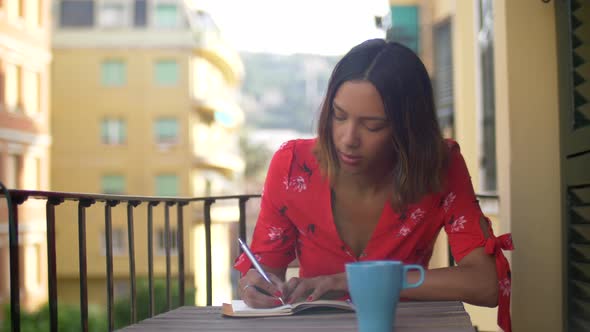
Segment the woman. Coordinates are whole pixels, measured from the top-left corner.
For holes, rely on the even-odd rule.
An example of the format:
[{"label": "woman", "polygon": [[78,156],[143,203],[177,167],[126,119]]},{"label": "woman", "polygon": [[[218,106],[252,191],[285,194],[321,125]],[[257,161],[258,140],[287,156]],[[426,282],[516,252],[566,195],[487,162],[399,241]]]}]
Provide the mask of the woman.
[{"label": "woman", "polygon": [[[493,234],[489,221],[480,210],[465,163],[456,142],[443,139],[436,119],[431,83],[423,64],[413,52],[400,44],[377,39],[364,42],[350,50],[338,63],[333,71],[321,110],[317,139],[285,142],[272,158],[264,188],[260,213],[254,233],[251,248],[274,284],[264,281],[245,256],[239,256],[235,266],[242,274],[239,284],[241,296],[249,306],[268,307],[303,299],[311,301],[322,297],[347,294],[345,263],[357,261],[384,259],[398,260],[427,267],[437,235],[442,228],[446,231],[457,266],[426,271],[424,283],[418,288],[403,290],[401,297],[418,300],[459,300],[476,305],[493,307],[499,304],[499,325],[506,331],[510,331],[509,301],[510,297],[510,268],[500,249],[512,249],[509,235],[497,238]],[[300,277],[284,281],[287,264],[297,257],[300,265]],[[408,282],[417,281],[417,275],[410,272]]]}]

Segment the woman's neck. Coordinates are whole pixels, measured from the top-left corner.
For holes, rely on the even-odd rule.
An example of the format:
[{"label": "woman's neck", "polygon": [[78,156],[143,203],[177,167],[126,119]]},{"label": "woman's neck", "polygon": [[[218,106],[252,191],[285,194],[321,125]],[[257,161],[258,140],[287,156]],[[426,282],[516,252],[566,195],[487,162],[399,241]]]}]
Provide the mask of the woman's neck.
[{"label": "woman's neck", "polygon": [[364,195],[373,195],[381,193],[386,189],[388,190],[391,186],[391,180],[390,182],[391,175],[386,175],[381,172],[376,172],[373,174],[344,174],[340,173],[337,177],[333,187],[339,190],[344,190],[348,192],[353,192]]}]

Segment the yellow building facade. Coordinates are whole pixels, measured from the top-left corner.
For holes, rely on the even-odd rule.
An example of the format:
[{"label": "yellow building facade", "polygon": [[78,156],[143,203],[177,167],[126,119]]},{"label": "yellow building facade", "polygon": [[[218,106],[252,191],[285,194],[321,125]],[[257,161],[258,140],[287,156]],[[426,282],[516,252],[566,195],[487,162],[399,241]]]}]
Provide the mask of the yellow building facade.
[{"label": "yellow building facade", "polygon": [[[426,64],[433,79],[439,117],[448,134],[458,140],[470,171],[476,192],[497,195],[497,200],[484,200],[482,206],[485,212],[493,216],[495,234],[512,233],[516,249],[507,255],[512,265],[512,315],[514,331],[583,331],[590,327],[587,298],[590,291],[587,264],[590,260],[587,245],[590,241],[588,208],[590,188],[590,135],[589,88],[590,3],[586,1],[520,1],[390,0],[392,19],[391,39],[403,42],[411,41]],[[480,331],[497,331],[495,309],[485,309],[468,306],[468,311]],[[439,250],[433,258],[433,266],[444,266],[447,260],[445,243],[439,243]]]},{"label": "yellow building facade", "polygon": [[[136,1],[54,1],[56,14],[53,37],[52,130],[54,134],[52,180],[52,190],[61,191],[150,196],[194,197],[240,193],[244,163],[239,152],[238,131],[243,122],[243,113],[236,103],[236,92],[243,77],[243,66],[238,54],[223,41],[217,28],[207,13],[186,7],[184,1],[170,0]],[[57,214],[58,299],[75,303],[79,300],[77,221],[77,208],[75,203],[64,203]],[[104,209],[97,204],[88,207],[86,227],[89,303],[106,303],[106,271]],[[187,287],[195,287],[198,301],[206,298],[204,250],[200,250],[203,211],[200,204],[184,207],[184,235]],[[113,255],[115,299],[129,295],[128,239],[126,205],[113,206]],[[232,206],[215,204],[212,212],[214,244],[231,249],[230,231],[238,220],[237,202]],[[136,267],[137,278],[147,278],[147,205],[134,207]],[[166,274],[165,262],[164,203],[154,207],[154,273],[156,278],[164,278]],[[219,265],[224,263],[225,269],[216,274],[213,293],[225,300],[231,297],[230,268],[232,258],[228,249],[213,252]],[[172,277],[177,276],[176,238],[172,239]],[[170,212],[172,233],[177,231],[175,207]]]},{"label": "yellow building facade", "polygon": [[[50,14],[48,1],[0,1],[0,180],[7,189],[47,190],[49,186],[49,171],[51,138],[49,131],[49,88],[51,55],[49,26]],[[19,208],[19,265],[20,305],[25,310],[34,310],[47,301],[47,264],[45,212],[42,202],[27,202]],[[6,205],[6,200],[3,196],[0,202],[0,294],[0,304],[9,302],[10,298],[8,216]]]}]

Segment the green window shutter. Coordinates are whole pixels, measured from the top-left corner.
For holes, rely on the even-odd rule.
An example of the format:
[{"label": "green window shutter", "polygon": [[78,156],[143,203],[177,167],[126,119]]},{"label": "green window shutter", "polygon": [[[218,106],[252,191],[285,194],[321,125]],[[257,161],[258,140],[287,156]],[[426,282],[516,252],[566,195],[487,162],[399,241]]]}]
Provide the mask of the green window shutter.
[{"label": "green window shutter", "polygon": [[102,193],[107,194],[125,194],[125,181],[124,176],[120,175],[110,175],[106,175],[102,176],[101,183],[101,189]]},{"label": "green window shutter", "polygon": [[178,26],[178,7],[174,4],[157,4],[155,11],[155,26],[163,28],[173,28]]},{"label": "green window shutter", "polygon": [[157,120],[155,126],[155,138],[157,143],[173,143],[177,141],[178,137],[178,121],[173,118],[163,118]]},{"label": "green window shutter", "polygon": [[168,86],[177,84],[179,79],[179,71],[177,62],[173,60],[161,60],[156,62],[155,67],[155,80],[158,85],[164,85]]},{"label": "green window shutter", "polygon": [[177,175],[173,174],[161,174],[156,177],[156,191],[155,196],[178,196],[178,179]]},{"label": "green window shutter", "polygon": [[121,86],[125,84],[126,80],[126,66],[124,62],[120,60],[105,60],[101,65],[101,79],[102,85],[107,86]]},{"label": "green window shutter", "polygon": [[411,49],[418,54],[419,50],[419,10],[417,6],[391,6],[391,11],[392,27],[388,39],[402,44]]}]

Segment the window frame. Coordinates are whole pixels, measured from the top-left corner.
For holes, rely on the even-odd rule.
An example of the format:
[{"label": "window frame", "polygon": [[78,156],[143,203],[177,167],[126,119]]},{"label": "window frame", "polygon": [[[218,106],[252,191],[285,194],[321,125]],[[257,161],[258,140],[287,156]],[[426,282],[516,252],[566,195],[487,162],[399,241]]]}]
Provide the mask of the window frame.
[{"label": "window frame", "polygon": [[[163,87],[171,87],[178,86],[180,82],[180,74],[181,74],[179,61],[175,59],[170,59],[164,58],[162,59],[156,59],[153,66],[154,74],[154,82],[156,86]],[[175,65],[175,81],[166,81],[161,80],[162,77],[158,75],[163,73],[160,70],[164,69],[163,65]]]},{"label": "window frame", "polygon": [[[98,7],[95,15],[97,16],[95,19],[97,27],[103,29],[113,29],[129,27],[131,25],[132,17],[132,7],[133,3],[127,0],[126,1],[116,0],[102,0],[98,3]],[[121,13],[122,17],[122,21],[114,24],[106,24],[103,21],[103,9],[108,6],[113,6],[115,5],[120,6],[122,11]]]},{"label": "window frame", "polygon": [[[119,146],[126,145],[127,141],[127,133],[126,122],[123,118],[110,117],[106,117],[101,120],[100,135],[102,144],[112,146]],[[114,135],[108,135],[113,133],[117,133]]]},{"label": "window frame", "polygon": [[[168,116],[162,116],[164,117],[159,117],[155,119],[154,124],[154,140],[157,145],[175,145],[179,143],[180,139],[180,133],[179,122],[176,117]],[[172,137],[166,138],[162,140],[163,136],[160,135],[159,129],[159,125],[164,125],[163,121],[170,121],[174,123],[175,127],[175,135]]]},{"label": "window frame", "polygon": [[[101,86],[107,88],[113,88],[122,87],[127,85],[127,63],[124,59],[114,58],[108,58],[102,60],[100,64],[100,78]],[[109,65],[121,65],[121,71],[115,74],[122,76],[121,77],[120,81],[112,82],[108,81],[108,75],[111,75],[107,71]]]}]

